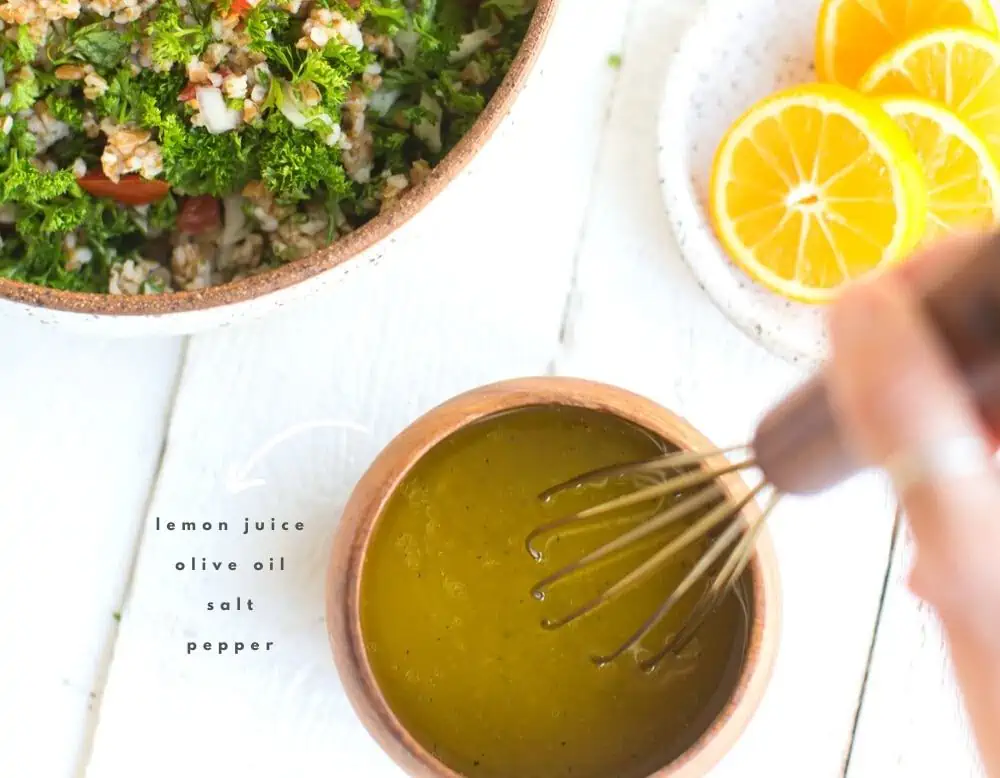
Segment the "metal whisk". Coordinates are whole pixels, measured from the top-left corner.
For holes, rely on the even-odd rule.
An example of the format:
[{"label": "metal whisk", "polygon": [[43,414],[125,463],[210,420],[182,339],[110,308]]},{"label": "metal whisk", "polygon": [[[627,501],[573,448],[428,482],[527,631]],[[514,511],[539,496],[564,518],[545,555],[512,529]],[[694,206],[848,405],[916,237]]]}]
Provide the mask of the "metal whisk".
[{"label": "metal whisk", "polygon": [[[673,525],[696,519],[639,565],[591,599],[560,618],[542,620],[545,629],[560,628],[600,608],[644,580],[679,552],[711,533],[716,533],[711,545],[658,609],[612,653],[593,657],[598,665],[608,664],[640,643],[728,551],[727,557],[696,604],[683,628],[671,637],[656,654],[640,663],[644,669],[651,669],[670,653],[681,650],[744,572],[752,558],[755,542],[766,518],[782,496],[763,482],[734,503],[727,501],[718,481],[720,476],[755,466],[751,456],[716,471],[701,466],[705,459],[738,452],[748,447],[695,453],[678,450],[649,461],[594,470],[548,489],[539,497],[546,502],[560,493],[603,481],[638,478],[653,481],[647,486],[536,528],[527,538],[526,548],[537,561],[543,558],[537,542],[569,528],[590,524],[618,510],[682,494],[681,500],[671,503],[625,533],[539,581],[531,593],[540,600],[549,587],[636,544]],[[753,524],[743,519],[744,508],[766,490],[770,491],[763,514]]]},{"label": "metal whisk", "polygon": [[[708,452],[675,452],[644,462],[602,468],[555,486],[540,495],[543,500],[584,485],[619,479],[637,479],[643,483],[633,492],[603,502],[535,529],[526,540],[527,551],[540,560],[539,539],[600,519],[619,509],[678,495],[682,497],[608,543],[546,577],[532,591],[540,599],[550,586],[622,551],[669,526],[691,523],[634,569],[567,615],[541,623],[547,629],[558,629],[610,603],[684,549],[707,537],[712,540],[707,550],[657,610],[612,653],[593,658],[599,665],[611,662],[639,644],[694,586],[711,572],[709,583],[680,628],[656,653],[639,664],[651,670],[667,656],[682,649],[737,582],[752,559],[757,539],[771,512],[784,494],[811,494],[830,488],[856,473],[859,468],[840,435],[821,370],[763,417],[749,445]],[[923,307],[965,378],[986,421],[993,429],[1000,429],[1000,233],[983,239],[977,251],[942,269],[941,278],[924,290]],[[730,500],[718,480],[725,475],[756,469],[764,476],[762,482],[738,500]],[[755,522],[745,519],[745,510],[752,500],[764,499],[764,508]],[[722,455],[738,455],[735,462],[713,470],[705,463]]]}]

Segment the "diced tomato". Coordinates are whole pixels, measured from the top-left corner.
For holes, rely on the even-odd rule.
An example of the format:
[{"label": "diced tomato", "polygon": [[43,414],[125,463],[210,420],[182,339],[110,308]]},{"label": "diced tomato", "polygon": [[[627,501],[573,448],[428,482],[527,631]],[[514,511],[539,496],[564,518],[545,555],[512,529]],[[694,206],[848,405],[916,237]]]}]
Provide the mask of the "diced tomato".
[{"label": "diced tomato", "polygon": [[240,17],[247,13],[252,7],[251,3],[247,0],[231,0],[229,7],[228,16],[233,18],[233,16]]},{"label": "diced tomato", "polygon": [[219,201],[211,196],[204,195],[186,198],[181,205],[177,220],[177,227],[182,233],[197,234],[216,228],[221,225],[221,211]]},{"label": "diced tomato", "polygon": [[82,177],[77,179],[78,184],[87,192],[93,196],[109,198],[128,205],[144,205],[153,203],[162,199],[169,193],[170,187],[166,181],[145,179],[136,174],[124,176],[116,183],[107,178],[102,172],[96,171],[88,173]]},{"label": "diced tomato", "polygon": [[187,102],[196,98],[197,85],[191,82],[189,82],[180,92],[178,95],[178,102]]}]

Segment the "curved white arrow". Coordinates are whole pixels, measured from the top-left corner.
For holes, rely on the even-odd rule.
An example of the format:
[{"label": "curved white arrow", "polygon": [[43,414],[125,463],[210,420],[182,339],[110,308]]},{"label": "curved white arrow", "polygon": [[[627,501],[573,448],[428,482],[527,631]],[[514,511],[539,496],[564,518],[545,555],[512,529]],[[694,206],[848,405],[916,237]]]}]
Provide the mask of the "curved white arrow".
[{"label": "curved white arrow", "polygon": [[227,474],[225,484],[227,491],[233,494],[264,485],[266,481],[262,478],[249,478],[251,471],[275,448],[282,443],[304,432],[321,428],[337,429],[370,435],[371,431],[355,422],[331,419],[320,419],[297,424],[274,436],[253,453],[242,465],[231,464]]}]

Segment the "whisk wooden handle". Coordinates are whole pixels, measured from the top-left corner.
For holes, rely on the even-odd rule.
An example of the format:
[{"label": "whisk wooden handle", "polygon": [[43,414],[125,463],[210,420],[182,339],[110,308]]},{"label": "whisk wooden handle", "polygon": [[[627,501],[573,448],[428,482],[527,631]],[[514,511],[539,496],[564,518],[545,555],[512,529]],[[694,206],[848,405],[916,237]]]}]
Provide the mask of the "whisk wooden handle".
[{"label": "whisk wooden handle", "polygon": [[757,428],[752,444],[758,465],[769,482],[782,492],[790,494],[808,494],[822,491],[853,475],[859,467],[843,442],[828,396],[824,380],[821,373],[798,388],[763,418]]},{"label": "whisk wooden handle", "polygon": [[[923,302],[926,313],[937,329],[975,398],[986,424],[993,430],[1000,430],[1000,232],[983,238],[980,246],[965,259],[959,259],[942,270],[942,276],[926,291]],[[823,376],[821,372],[794,392],[762,419],[754,436],[753,445],[758,464],[769,481],[784,493],[809,494],[831,487],[855,474],[860,467],[845,446],[830,404]]]}]

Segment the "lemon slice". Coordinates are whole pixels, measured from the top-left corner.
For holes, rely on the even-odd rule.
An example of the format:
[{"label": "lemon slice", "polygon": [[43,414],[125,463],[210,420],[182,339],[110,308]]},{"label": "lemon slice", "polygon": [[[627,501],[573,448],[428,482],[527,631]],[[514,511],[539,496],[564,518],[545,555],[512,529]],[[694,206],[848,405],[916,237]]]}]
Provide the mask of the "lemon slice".
[{"label": "lemon slice", "polygon": [[927,215],[927,186],[917,157],[902,129],[873,101],[840,86],[817,84],[792,88],[761,101],[732,126],[717,150],[710,185],[710,213],[717,235],[736,263],[757,281],[788,298],[811,303],[828,302],[845,283],[904,257],[921,240]]},{"label": "lemon slice", "polygon": [[982,31],[960,28],[944,28],[923,33],[893,49],[875,62],[858,84],[863,92],[881,95],[918,95],[941,102],[958,114],[986,143],[995,157],[1000,159],[1000,41]]},{"label": "lemon slice", "polygon": [[971,26],[995,34],[998,28],[997,20],[988,0],[824,0],[820,10],[816,38],[816,65],[821,80],[832,81],[854,87],[872,64],[883,54],[917,34],[933,28],[948,26]]},{"label": "lemon slice", "polygon": [[916,97],[899,97],[880,100],[881,107],[905,130],[920,160],[929,187],[928,218],[924,240],[930,241],[960,230],[986,228],[1000,220],[1000,169],[983,140],[953,112],[939,103]]}]

